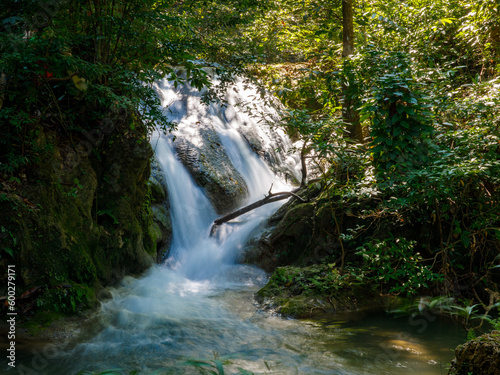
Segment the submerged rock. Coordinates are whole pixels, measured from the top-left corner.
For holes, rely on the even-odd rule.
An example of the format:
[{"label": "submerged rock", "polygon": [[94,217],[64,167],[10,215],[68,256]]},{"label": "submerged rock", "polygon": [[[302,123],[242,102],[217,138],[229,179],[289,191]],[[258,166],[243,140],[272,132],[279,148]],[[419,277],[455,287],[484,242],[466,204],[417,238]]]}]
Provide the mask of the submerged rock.
[{"label": "submerged rock", "polygon": [[448,375],[500,375],[500,331],[494,331],[490,333],[483,335],[458,346],[455,350],[455,354],[456,358],[452,361]]}]

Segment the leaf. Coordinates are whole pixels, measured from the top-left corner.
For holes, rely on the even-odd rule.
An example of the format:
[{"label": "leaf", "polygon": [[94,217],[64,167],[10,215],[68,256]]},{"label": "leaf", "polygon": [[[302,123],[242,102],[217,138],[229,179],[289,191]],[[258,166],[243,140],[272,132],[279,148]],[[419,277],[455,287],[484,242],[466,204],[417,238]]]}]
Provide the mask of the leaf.
[{"label": "leaf", "polygon": [[392,118],[391,120],[393,125],[394,124],[396,123],[401,119],[401,115],[399,114],[395,114]]},{"label": "leaf", "polygon": [[362,122],[369,118],[372,115],[369,113],[364,113],[364,114],[360,116],[360,122]]},{"label": "leaf", "polygon": [[78,75],[74,75],[72,78],[73,81],[78,90],[82,91],[86,91],[88,87],[88,86],[85,79],[84,78],[80,78]]},{"label": "leaf", "polygon": [[463,231],[461,234],[461,238],[462,242],[467,249],[470,245],[470,232],[466,231]]},{"label": "leaf", "polygon": [[215,360],[213,361],[217,370],[219,375],[224,375],[224,371],[222,362],[219,360]]},{"label": "leaf", "polygon": [[442,23],[444,25],[448,24],[452,24],[454,19],[455,18],[444,18],[438,21],[438,22]]}]

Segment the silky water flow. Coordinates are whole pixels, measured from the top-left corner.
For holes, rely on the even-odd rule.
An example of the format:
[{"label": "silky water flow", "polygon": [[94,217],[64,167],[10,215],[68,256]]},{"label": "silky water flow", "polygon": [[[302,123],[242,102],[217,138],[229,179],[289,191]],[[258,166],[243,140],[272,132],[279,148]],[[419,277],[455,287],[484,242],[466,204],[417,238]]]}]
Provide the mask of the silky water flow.
[{"label": "silky water flow", "polygon": [[[222,226],[215,237],[210,237],[210,228],[217,215],[203,190],[197,186],[174,152],[171,136],[155,134],[150,141],[166,178],[173,226],[173,241],[169,257],[165,264],[154,266],[140,278],[127,277],[119,288],[112,290],[112,298],[103,304],[95,324],[84,329],[79,342],[53,356],[40,374],[75,374],[83,370],[98,372],[109,369],[122,369],[124,373],[153,374],[196,374],[199,370],[189,360],[211,361],[216,358],[227,362],[224,369],[226,374],[238,373],[238,367],[259,374],[441,374],[453,356],[452,349],[462,338],[455,327],[442,323],[436,317],[414,325],[408,318],[395,319],[384,315],[357,315],[330,317],[316,320],[290,320],[259,310],[252,295],[267,282],[267,274],[253,266],[237,264],[237,260],[248,238],[257,233],[265,221],[279,206],[280,202],[263,206]],[[202,106],[198,92],[186,87],[176,89],[165,80],[157,85],[171,118],[179,123],[178,136],[192,136],[189,129],[202,122],[212,124],[233,164],[249,187],[249,202],[263,198],[273,183],[274,191],[289,189],[272,173],[267,164],[253,152],[238,128],[242,126],[257,126],[247,114],[239,112],[236,102],[249,99],[255,92],[239,83],[228,98],[229,106],[223,107],[214,104]],[[282,159],[282,163],[289,162],[294,169],[294,161]],[[279,142],[288,142],[282,137]]]}]

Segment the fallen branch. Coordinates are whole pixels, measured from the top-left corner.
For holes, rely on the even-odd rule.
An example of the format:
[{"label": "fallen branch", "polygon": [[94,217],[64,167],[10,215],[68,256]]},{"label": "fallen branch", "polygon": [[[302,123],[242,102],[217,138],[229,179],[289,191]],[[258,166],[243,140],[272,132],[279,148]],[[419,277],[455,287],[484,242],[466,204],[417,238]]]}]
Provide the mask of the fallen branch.
[{"label": "fallen branch", "polygon": [[305,200],[293,192],[285,192],[273,193],[271,192],[272,184],[267,196],[263,199],[246,206],[215,220],[213,225],[219,225],[226,222],[231,220],[254,209],[264,205],[288,198],[291,196],[303,202],[307,202]]}]

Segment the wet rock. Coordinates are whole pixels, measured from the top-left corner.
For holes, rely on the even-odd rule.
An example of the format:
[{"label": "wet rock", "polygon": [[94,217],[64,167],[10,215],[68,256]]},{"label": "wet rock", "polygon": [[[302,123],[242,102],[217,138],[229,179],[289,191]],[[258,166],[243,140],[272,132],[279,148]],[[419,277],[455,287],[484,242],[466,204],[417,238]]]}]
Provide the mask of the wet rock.
[{"label": "wet rock", "polygon": [[234,167],[226,153],[224,148],[217,134],[212,126],[206,125],[203,127],[196,128],[189,137],[179,138],[173,143],[178,156],[190,173],[198,186],[204,188],[207,195],[211,201],[217,213],[222,214],[230,212],[240,206],[248,195],[248,189],[246,183]]},{"label": "wet rock", "polygon": [[152,202],[155,203],[161,203],[165,202],[166,198],[166,192],[164,187],[156,178],[152,177],[150,177],[149,182],[151,188]]},{"label": "wet rock", "polygon": [[[277,267],[292,264],[310,264],[315,263],[328,256],[340,254],[339,244],[333,235],[336,229],[332,224],[331,208],[314,199],[320,190],[315,186],[311,186],[301,190],[296,193],[310,202],[303,203],[295,199],[283,206],[269,219],[269,227],[258,240],[246,249],[243,259],[247,263],[255,264],[269,272],[273,271]],[[321,232],[321,236],[315,234]],[[325,237],[327,233],[332,235]]]},{"label": "wet rock", "polygon": [[172,240],[172,225],[170,213],[165,204],[155,204],[152,206],[153,222],[153,227],[152,229],[155,234],[155,241],[157,245],[158,253],[158,260],[161,261],[168,253]]},{"label": "wet rock", "polygon": [[[243,136],[250,147],[270,168],[274,173],[294,184],[299,184],[300,172],[300,158],[297,152],[291,152],[293,146],[291,141],[282,128],[274,125],[280,122],[280,117],[275,108],[282,106],[279,102],[273,100],[273,97],[259,90],[250,82],[246,81],[242,78],[234,84],[229,86],[226,92],[225,98],[227,105],[223,110],[224,119]],[[273,106],[269,105],[269,101],[275,101]]]},{"label": "wet rock", "polygon": [[[13,200],[0,201],[0,212],[11,212],[14,206],[19,215],[4,215],[0,220],[1,227],[8,229],[16,237],[13,262],[19,276],[16,280],[19,290],[26,290],[39,285],[46,286],[37,301],[37,306],[69,313],[77,312],[81,305],[92,307],[95,301],[95,294],[101,287],[115,283],[127,274],[140,274],[156,261],[156,250],[149,229],[152,219],[147,215],[149,186],[150,162],[153,152],[148,142],[139,142],[133,137],[119,137],[107,146],[105,152],[85,152],[79,153],[79,149],[60,141],[57,135],[48,130],[40,131],[37,141],[46,152],[40,154],[40,161],[32,169],[30,180],[15,194],[24,197],[27,204],[18,204]],[[73,285],[68,289],[58,288],[63,284]]]}]

